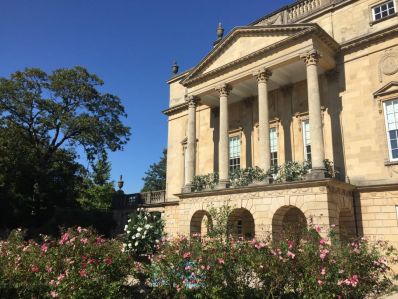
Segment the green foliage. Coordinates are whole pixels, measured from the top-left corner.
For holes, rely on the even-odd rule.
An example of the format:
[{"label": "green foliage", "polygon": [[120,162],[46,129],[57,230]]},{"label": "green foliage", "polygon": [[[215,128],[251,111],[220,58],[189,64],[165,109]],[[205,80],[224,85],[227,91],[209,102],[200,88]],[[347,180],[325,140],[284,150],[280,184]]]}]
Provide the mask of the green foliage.
[{"label": "green foliage", "polygon": [[107,155],[104,153],[93,167],[93,172],[91,175],[84,178],[82,186],[80,188],[79,196],[76,200],[79,202],[83,209],[89,210],[93,210],[98,209],[107,210],[111,208],[112,204],[112,200],[115,195],[115,192],[113,182],[109,182],[111,166],[107,159]]},{"label": "green foliage", "polygon": [[212,189],[214,189],[217,185],[219,181],[219,177],[218,173],[211,173],[204,175],[200,175],[194,176],[192,183],[192,189],[194,192]]},{"label": "green foliage", "polygon": [[256,166],[255,168],[250,167],[242,169],[241,168],[231,171],[229,175],[229,179],[231,183],[231,186],[236,187],[247,186],[252,183],[257,181],[259,182],[264,181],[267,177],[266,173],[260,168]]},{"label": "green foliage", "polygon": [[273,171],[277,170],[275,174],[274,179],[275,182],[296,181],[303,180],[305,176],[309,171],[311,169],[311,165],[306,160],[304,163],[300,163],[295,161],[289,161],[287,162],[281,166],[275,169],[273,169]]},{"label": "green foliage", "polygon": [[75,229],[64,231],[59,239],[52,239],[43,235],[38,244],[32,240],[25,242],[21,231],[16,231],[11,234],[8,240],[0,242],[0,298],[123,298],[126,294],[125,280],[128,275],[134,274],[133,261],[126,255],[121,252],[122,244],[118,241],[105,239],[91,231],[79,227]]},{"label": "green foliage", "polygon": [[207,236],[211,238],[222,240],[228,240],[228,237],[230,229],[228,225],[228,219],[233,209],[228,203],[218,208],[211,206],[208,207],[209,215],[210,217],[206,219],[207,223],[206,224],[208,228]]},{"label": "green foliage", "polygon": [[167,189],[166,188],[166,177],[167,155],[167,151],[166,148],[163,152],[163,155],[158,163],[153,163],[155,164],[150,165],[150,169],[146,172],[145,173],[145,177],[143,178],[144,184],[143,188],[142,188],[141,192],[158,191]]},{"label": "green foliage", "polygon": [[150,297],[175,298],[329,298],[369,298],[385,293],[392,285],[390,278],[392,273],[390,266],[395,261],[396,251],[383,242],[372,243],[363,238],[346,244],[331,244],[329,239],[323,239],[318,233],[320,227],[311,227],[302,232],[298,241],[281,236],[281,241],[274,243],[269,240],[254,240],[248,241],[207,237],[189,239],[182,236],[163,244],[159,253],[154,256],[151,264],[146,267],[146,272],[153,287]]},{"label": "green foliage", "polygon": [[15,72],[8,78],[0,78],[0,208],[5,213],[3,225],[13,226],[12,219],[20,219],[24,223],[39,225],[41,221],[45,220],[56,206],[73,206],[82,178],[82,167],[76,162],[77,156],[73,149],[80,145],[90,161],[106,150],[116,151],[121,149],[128,140],[129,128],[124,126],[120,119],[126,115],[118,97],[97,90],[104,84],[102,80],[82,67],[68,69],[58,69],[49,74],[37,68],[32,68]]},{"label": "green foliage", "polygon": [[131,214],[127,223],[124,228],[124,233],[123,240],[124,238],[123,250],[133,256],[137,257],[143,254],[151,254],[155,252],[158,247],[163,236],[164,222],[159,215],[149,212],[142,208],[138,208],[136,212]]}]

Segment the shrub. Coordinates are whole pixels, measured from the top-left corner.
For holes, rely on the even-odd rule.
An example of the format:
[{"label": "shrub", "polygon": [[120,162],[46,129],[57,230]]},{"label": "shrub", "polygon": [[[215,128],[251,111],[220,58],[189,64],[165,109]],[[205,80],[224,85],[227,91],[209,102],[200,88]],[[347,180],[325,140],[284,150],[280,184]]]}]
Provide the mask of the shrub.
[{"label": "shrub", "polygon": [[384,293],[392,286],[389,262],[395,262],[395,251],[383,242],[372,243],[363,238],[344,245],[332,240],[334,233],[332,229],[329,239],[323,239],[318,233],[320,227],[314,227],[302,232],[300,240],[284,237],[278,242],[235,239],[205,238],[201,239],[197,236],[190,239],[181,236],[163,244],[160,252],[152,258],[152,263],[145,268],[152,288],[151,297],[203,298],[366,298]]},{"label": "shrub", "polygon": [[134,256],[137,256],[145,254],[150,254],[154,253],[163,235],[164,223],[160,216],[149,212],[142,208],[138,208],[136,213],[131,214],[127,224],[124,229],[124,239],[123,250],[128,253]]},{"label": "shrub", "polygon": [[236,169],[230,172],[229,177],[230,182],[233,187],[247,186],[252,183],[256,181],[261,181],[265,180],[267,176],[265,172],[260,168],[256,166],[255,168],[250,167],[242,169]]},{"label": "shrub", "polygon": [[218,173],[211,173],[204,175],[200,175],[194,176],[192,183],[192,191],[196,192],[205,190],[206,189],[214,189],[217,185],[219,181],[219,177]]},{"label": "shrub", "polygon": [[127,276],[133,273],[133,260],[121,252],[122,243],[115,240],[107,240],[92,231],[78,227],[77,229],[69,229],[62,232],[60,239],[52,239],[44,235],[39,242],[31,240],[24,242],[22,230],[11,233],[7,241],[0,241],[0,298],[7,298],[115,298],[123,296],[126,290],[125,284]]}]

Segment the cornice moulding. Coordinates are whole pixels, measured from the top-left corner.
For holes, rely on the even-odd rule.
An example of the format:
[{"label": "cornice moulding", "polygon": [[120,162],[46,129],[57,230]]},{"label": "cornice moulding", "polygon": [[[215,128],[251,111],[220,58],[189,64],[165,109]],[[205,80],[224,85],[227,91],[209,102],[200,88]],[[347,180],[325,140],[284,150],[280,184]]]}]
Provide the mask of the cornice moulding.
[{"label": "cornice moulding", "polygon": [[167,109],[162,111],[162,113],[168,116],[172,115],[177,113],[188,109],[188,103],[186,102],[179,104],[175,106],[173,106]]}]

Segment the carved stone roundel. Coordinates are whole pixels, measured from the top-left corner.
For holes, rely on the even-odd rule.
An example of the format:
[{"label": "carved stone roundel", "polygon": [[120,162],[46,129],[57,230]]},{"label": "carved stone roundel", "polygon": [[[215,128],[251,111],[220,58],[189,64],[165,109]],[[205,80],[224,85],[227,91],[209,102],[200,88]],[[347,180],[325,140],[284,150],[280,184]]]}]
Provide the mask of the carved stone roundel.
[{"label": "carved stone roundel", "polygon": [[384,57],[383,57],[380,63],[380,67],[381,71],[384,75],[389,75],[389,76],[393,75],[398,72],[398,53],[389,53]]}]

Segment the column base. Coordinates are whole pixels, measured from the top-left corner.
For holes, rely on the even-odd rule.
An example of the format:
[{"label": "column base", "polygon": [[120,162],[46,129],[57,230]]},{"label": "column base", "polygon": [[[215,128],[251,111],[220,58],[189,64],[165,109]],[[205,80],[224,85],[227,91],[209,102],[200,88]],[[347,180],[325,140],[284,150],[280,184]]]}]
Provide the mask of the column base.
[{"label": "column base", "polygon": [[216,187],[214,188],[218,190],[222,189],[225,189],[230,187],[230,181],[228,180],[220,180]]},{"label": "column base", "polygon": [[317,180],[324,179],[326,178],[325,173],[326,173],[326,169],[322,167],[316,168],[315,167],[311,169],[311,172],[306,175],[306,179],[309,180]]},{"label": "column base", "polygon": [[191,184],[188,184],[183,187],[181,192],[184,193],[189,193],[193,192],[193,191],[192,187],[193,188]]}]

